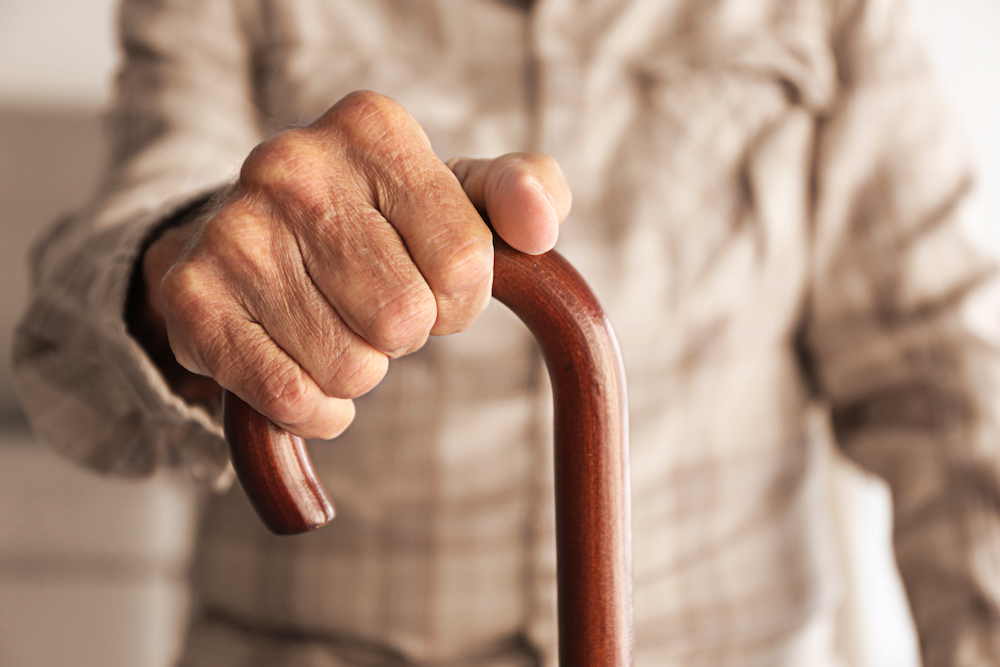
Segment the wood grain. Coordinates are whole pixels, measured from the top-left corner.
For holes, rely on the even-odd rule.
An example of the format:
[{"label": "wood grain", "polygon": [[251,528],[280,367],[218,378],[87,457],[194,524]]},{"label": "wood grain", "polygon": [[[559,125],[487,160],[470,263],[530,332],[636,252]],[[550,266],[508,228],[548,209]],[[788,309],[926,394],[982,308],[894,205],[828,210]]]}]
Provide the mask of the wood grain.
[{"label": "wood grain", "polygon": [[303,439],[288,433],[260,414],[232,392],[225,391],[223,396],[224,430],[236,474],[251,503],[266,526],[273,532],[280,535],[293,535],[320,527],[333,519],[335,512],[326,492],[316,476]]},{"label": "wood grain", "polygon": [[[540,344],[552,380],[555,409],[555,475],[560,664],[564,667],[623,667],[633,665],[631,541],[627,400],[623,366],[617,342],[607,317],[584,280],[563,257],[554,251],[538,256],[522,255],[497,239],[493,295],[523,320]],[[314,474],[303,441],[284,432],[228,392],[225,398],[225,423],[237,476],[265,524],[279,535],[303,532],[327,523],[334,516],[332,507]]]}]

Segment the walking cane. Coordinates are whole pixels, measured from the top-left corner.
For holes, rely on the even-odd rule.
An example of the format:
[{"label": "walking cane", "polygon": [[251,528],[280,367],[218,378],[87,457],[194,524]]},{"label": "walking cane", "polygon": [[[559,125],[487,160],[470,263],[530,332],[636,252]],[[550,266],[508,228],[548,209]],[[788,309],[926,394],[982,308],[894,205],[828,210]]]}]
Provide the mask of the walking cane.
[{"label": "walking cane", "polygon": [[[623,367],[616,339],[603,310],[582,278],[562,256],[553,251],[537,256],[523,255],[496,238],[493,296],[510,308],[528,327],[540,345],[552,380],[555,411],[555,476],[559,650],[561,667],[630,667],[633,663],[633,634],[627,401]],[[224,426],[237,476],[262,520],[276,534],[294,534],[322,526],[333,518],[334,510],[313,470],[303,439],[284,432],[233,394],[224,393]]]}]

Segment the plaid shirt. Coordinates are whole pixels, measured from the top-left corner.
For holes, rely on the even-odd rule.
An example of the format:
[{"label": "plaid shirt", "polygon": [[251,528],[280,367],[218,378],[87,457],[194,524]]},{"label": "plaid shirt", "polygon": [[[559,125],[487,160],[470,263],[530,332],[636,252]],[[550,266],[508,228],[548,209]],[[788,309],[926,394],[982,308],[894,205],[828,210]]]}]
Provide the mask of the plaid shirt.
[{"label": "plaid shirt", "polygon": [[[35,296],[17,335],[19,389],[39,434],[65,454],[101,471],[142,476],[163,465],[180,467],[224,490],[232,479],[216,416],[176,398],[125,329],[121,314],[135,257],[150,228],[171,211],[230,180],[250,148],[273,129],[310,120],[350,89],[368,87],[396,98],[423,124],[441,157],[539,149],[558,158],[574,190],[575,207],[558,246],[592,283],[618,331],[630,381],[637,665],[833,665],[830,636],[838,583],[826,502],[823,439],[832,437],[849,457],[889,481],[895,504],[895,550],[921,638],[925,666],[1000,664],[998,545],[997,318],[989,303],[994,268],[967,247],[955,224],[970,178],[963,150],[947,122],[895,0],[538,0],[534,3],[491,0],[127,0],[121,13],[126,58],[112,115],[113,166],[91,206],[52,229],[35,252]],[[298,538],[273,538],[261,527],[237,488],[209,499],[196,558],[195,584],[201,611],[192,628],[185,665],[528,665],[552,662],[554,589],[547,379],[529,334],[501,307],[494,304],[468,333],[431,340],[420,352],[393,362],[384,383],[358,401],[358,418],[342,438],[310,448],[340,514],[331,526]]]}]

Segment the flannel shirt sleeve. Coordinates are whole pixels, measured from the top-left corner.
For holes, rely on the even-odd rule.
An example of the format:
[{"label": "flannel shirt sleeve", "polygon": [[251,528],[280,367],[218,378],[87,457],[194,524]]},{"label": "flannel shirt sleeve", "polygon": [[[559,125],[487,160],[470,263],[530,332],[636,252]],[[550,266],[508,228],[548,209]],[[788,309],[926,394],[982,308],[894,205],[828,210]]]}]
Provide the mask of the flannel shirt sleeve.
[{"label": "flannel shirt sleeve", "polygon": [[813,232],[814,273],[803,342],[818,390],[831,404],[833,428],[840,446],[851,459],[888,481],[894,504],[893,543],[917,628],[925,667],[1000,664],[1000,430],[997,423],[997,392],[1000,375],[996,269],[964,237],[958,222],[972,182],[965,151],[945,113],[899,3],[892,0],[860,0],[840,4],[834,45],[841,87],[838,104],[819,122],[815,161]]},{"label": "flannel shirt sleeve", "polygon": [[120,23],[124,62],[117,79],[116,100],[109,114],[110,162],[102,186],[90,205],[56,224],[35,246],[32,264],[32,297],[15,336],[14,367],[19,396],[38,436],[66,456],[100,471],[125,475],[146,475],[163,464],[186,469],[196,477],[225,485],[230,478],[228,456],[217,417],[173,394],[150,359],[126,330],[123,314],[133,268],[147,236],[167,216],[229,182],[261,134],[252,100],[252,55],[246,34],[248,18],[235,0],[126,0],[121,8]]}]

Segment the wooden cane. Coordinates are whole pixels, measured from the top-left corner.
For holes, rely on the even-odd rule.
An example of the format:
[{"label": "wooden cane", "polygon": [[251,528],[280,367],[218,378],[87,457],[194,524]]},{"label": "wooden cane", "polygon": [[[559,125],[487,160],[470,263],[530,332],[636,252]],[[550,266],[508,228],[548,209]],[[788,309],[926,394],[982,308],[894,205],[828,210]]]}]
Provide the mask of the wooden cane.
[{"label": "wooden cane", "polygon": [[[555,414],[555,473],[559,646],[561,667],[624,667],[633,665],[633,638],[628,431],[626,389],[620,352],[609,321],[587,284],[566,260],[554,251],[536,257],[521,254],[496,238],[493,296],[511,309],[527,325],[541,347],[552,380]],[[263,522],[276,534],[295,534],[321,526],[333,519],[334,509],[313,470],[303,439],[287,434],[228,391],[224,397],[224,426],[237,476]]]}]

